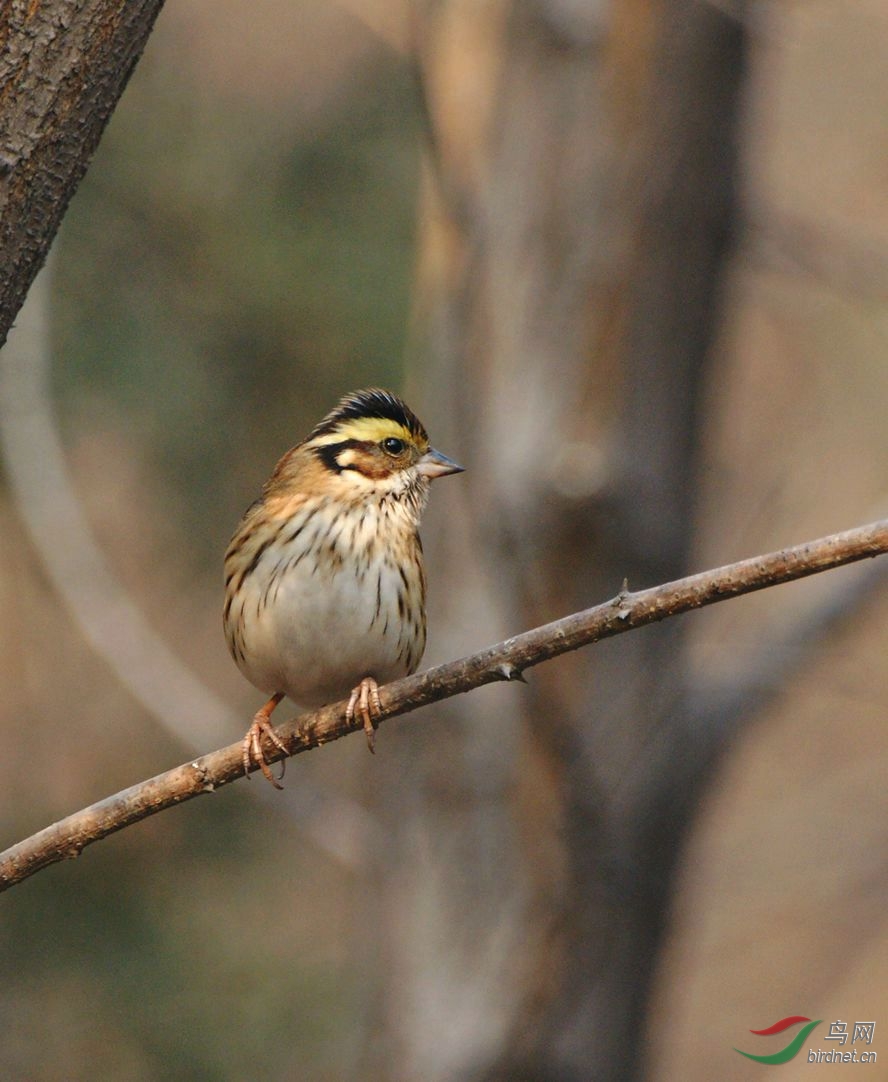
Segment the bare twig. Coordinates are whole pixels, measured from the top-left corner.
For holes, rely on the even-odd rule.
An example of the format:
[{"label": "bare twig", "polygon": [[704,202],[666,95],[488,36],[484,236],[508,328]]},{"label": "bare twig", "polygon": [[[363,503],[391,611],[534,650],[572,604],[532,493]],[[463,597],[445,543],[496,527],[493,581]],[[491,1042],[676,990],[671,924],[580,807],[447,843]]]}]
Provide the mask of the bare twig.
[{"label": "bare twig", "polygon": [[[888,552],[888,519],[783,550],[745,560],[636,593],[624,589],[613,600],[531,630],[470,656],[393,683],[381,689],[382,720],[496,681],[520,679],[525,669],[591,643],[707,605]],[[216,789],[242,775],[240,741],[140,783],[67,817],[0,854],[0,890],[8,888],[51,864],[77,855],[89,844],[164,809]],[[361,729],[361,722],[346,723],[344,701],[289,720],[276,729],[291,756]],[[281,752],[269,747],[265,754],[270,762],[284,758]]]}]

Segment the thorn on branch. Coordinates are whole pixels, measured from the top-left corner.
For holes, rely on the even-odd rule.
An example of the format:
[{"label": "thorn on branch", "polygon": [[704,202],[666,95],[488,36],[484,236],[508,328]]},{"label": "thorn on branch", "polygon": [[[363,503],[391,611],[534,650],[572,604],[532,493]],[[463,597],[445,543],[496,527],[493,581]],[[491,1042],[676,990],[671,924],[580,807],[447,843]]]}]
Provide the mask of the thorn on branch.
[{"label": "thorn on branch", "polygon": [[628,579],[624,578],[620,591],[612,601],[612,606],[618,610],[618,618],[622,620],[628,619],[630,612],[628,601],[630,594],[628,583]]},{"label": "thorn on branch", "polygon": [[496,671],[504,681],[516,681],[527,684],[527,681],[522,670],[512,663],[505,662],[496,667]]}]

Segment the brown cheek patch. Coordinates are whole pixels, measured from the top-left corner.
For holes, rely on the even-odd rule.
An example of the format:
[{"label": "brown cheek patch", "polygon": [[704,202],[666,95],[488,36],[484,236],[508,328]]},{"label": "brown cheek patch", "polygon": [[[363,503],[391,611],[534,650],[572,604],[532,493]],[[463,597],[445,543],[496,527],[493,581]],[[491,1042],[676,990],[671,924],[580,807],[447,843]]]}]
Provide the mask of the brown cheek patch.
[{"label": "brown cheek patch", "polygon": [[375,444],[368,442],[356,442],[344,450],[337,456],[337,462],[342,470],[353,470],[372,480],[380,480],[389,476],[394,472],[395,468],[393,461],[383,454]]}]

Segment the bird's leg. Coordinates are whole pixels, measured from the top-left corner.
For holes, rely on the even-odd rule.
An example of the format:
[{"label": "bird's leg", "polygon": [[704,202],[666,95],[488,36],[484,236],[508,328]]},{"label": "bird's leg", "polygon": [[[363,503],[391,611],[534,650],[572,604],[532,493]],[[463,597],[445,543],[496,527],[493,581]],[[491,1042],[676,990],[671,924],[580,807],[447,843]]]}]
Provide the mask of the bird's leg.
[{"label": "bird's leg", "polygon": [[261,747],[261,739],[264,734],[279,749],[286,754],[287,748],[275,732],[269,720],[273,711],[284,697],[284,693],[275,693],[256,714],[242,741],[242,758],[245,775],[249,776],[252,760],[256,763],[267,780],[277,789],[283,788],[274,777]]},{"label": "bird's leg", "polygon": [[352,691],[346,710],[346,720],[351,723],[357,715],[362,721],[370,752],[375,754],[375,736],[376,724],[373,717],[378,717],[382,709],[378,689],[377,681],[371,676],[367,676]]}]

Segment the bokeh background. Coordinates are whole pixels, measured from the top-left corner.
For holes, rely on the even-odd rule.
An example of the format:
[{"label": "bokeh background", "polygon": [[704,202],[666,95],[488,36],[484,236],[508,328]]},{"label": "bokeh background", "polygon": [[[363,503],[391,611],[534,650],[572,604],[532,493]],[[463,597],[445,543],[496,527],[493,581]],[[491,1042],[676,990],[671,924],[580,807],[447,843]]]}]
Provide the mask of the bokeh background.
[{"label": "bokeh background", "polygon": [[[469,469],[435,488],[423,531],[431,576],[429,663],[437,663],[615,594],[625,575],[636,588],[883,517],[888,473],[888,16],[880,0],[752,4],[471,0],[230,3],[181,0],[165,9],[4,354],[4,443],[0,815],[4,844],[194,754],[238,739],[261,699],[230,663],[221,633],[221,557],[232,528],[277,459],[346,391],[374,383],[403,391],[442,449]],[[384,725],[373,761],[359,736],[291,762],[283,795],[246,781],[132,828],[13,889],[0,901],[0,1076],[11,1079],[724,1079],[752,1079],[760,1069],[732,1050],[777,1051],[783,1039],[748,1036],[785,1015],[876,1022],[874,1049],[888,1061],[886,595],[872,567],[848,569],[684,617],[534,670],[530,686],[495,687]],[[819,1077],[803,1053],[780,1077]]]}]

